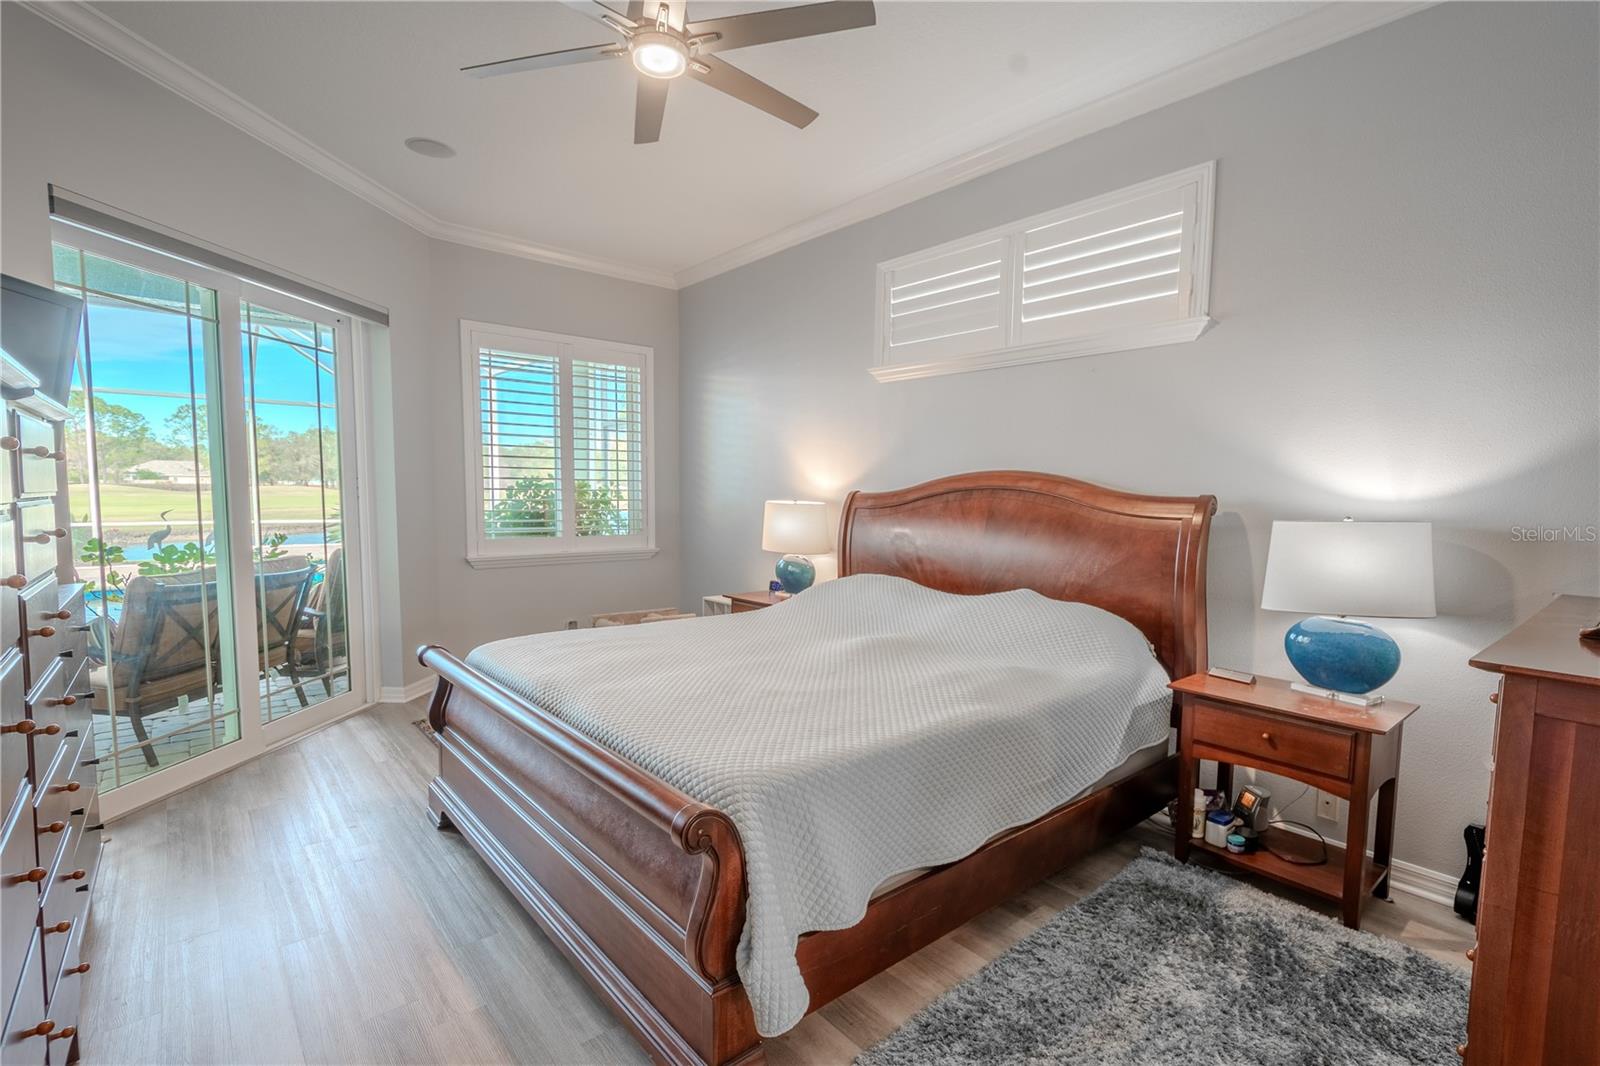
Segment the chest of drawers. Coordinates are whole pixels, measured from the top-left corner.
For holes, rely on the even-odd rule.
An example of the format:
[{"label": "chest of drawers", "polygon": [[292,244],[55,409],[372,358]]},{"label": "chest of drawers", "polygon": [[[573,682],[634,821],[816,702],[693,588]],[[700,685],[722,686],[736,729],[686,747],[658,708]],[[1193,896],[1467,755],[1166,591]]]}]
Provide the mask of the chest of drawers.
[{"label": "chest of drawers", "polygon": [[34,393],[26,371],[6,359],[0,377],[5,402],[0,432],[0,702],[0,962],[0,1017],[5,1019],[0,1058],[6,1064],[61,1064],[76,1061],[79,1048],[81,985],[91,967],[81,950],[101,845],[94,739],[90,723],[83,587],[73,582],[64,457],[66,411]]}]

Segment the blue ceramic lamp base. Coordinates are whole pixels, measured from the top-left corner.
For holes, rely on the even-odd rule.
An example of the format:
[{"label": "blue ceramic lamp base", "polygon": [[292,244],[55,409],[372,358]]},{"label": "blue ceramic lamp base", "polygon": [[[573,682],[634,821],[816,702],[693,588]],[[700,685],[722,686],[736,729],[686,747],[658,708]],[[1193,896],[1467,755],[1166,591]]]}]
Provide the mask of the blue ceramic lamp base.
[{"label": "blue ceramic lamp base", "polygon": [[814,564],[806,557],[794,554],[786,554],[776,563],[775,574],[786,593],[795,594],[809,588],[814,582],[816,573]]},{"label": "blue ceramic lamp base", "polygon": [[1393,678],[1402,659],[1397,643],[1384,631],[1367,623],[1341,618],[1319,616],[1305,619],[1291,627],[1285,635],[1285,651],[1291,663],[1308,684],[1292,686],[1298,690],[1363,706],[1381,703],[1384,697],[1367,695]]}]

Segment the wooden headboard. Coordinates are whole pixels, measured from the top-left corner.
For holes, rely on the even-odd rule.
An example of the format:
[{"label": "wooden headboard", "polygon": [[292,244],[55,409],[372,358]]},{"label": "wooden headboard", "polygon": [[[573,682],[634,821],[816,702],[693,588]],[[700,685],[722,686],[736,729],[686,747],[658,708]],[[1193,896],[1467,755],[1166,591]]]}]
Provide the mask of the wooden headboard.
[{"label": "wooden headboard", "polygon": [[979,594],[1027,587],[1052,598],[1093,604],[1127,619],[1144,632],[1174,679],[1207,668],[1206,559],[1210,520],[1216,509],[1215,496],[1165,497],[1126,493],[1055,475],[1015,471],[964,473],[889,492],[852,492],[844,503],[839,550],[839,575],[875,573],[905,577],[926,586],[958,594]]}]

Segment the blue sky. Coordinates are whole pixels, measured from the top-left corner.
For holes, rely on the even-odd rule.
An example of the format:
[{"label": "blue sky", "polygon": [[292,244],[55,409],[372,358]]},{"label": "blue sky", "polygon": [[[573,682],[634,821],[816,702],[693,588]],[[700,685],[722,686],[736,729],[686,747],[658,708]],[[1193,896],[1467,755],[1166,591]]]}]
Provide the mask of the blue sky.
[{"label": "blue sky", "polygon": [[[191,393],[190,331],[193,335],[194,392],[204,395],[204,361],[201,354],[213,324],[171,313],[92,300],[89,310],[89,336],[94,385],[103,400],[128,407],[144,416],[157,436],[163,436],[163,422]],[[317,401],[319,386],[324,404],[330,404],[334,386],[333,375],[323,372],[293,347],[276,341],[260,340],[257,346],[256,386],[259,417],[289,432],[316,428],[318,411],[313,407],[270,404],[267,400]],[[105,390],[122,388],[177,393],[185,399],[114,394]],[[331,412],[323,413],[324,424],[333,423]]]}]

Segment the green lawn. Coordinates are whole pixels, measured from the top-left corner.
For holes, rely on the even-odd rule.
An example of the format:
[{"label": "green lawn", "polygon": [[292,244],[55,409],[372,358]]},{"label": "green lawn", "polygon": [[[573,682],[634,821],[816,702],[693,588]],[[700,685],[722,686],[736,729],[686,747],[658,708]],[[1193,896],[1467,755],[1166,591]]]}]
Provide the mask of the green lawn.
[{"label": "green lawn", "polygon": [[[125,523],[157,521],[161,511],[172,510],[171,520],[194,522],[195,495],[193,489],[181,490],[160,489],[127,484],[101,485],[99,492],[102,525],[109,527]],[[322,519],[323,489],[316,486],[286,485],[268,485],[260,487],[260,504],[263,520]],[[89,513],[89,485],[73,484],[68,487],[73,521],[85,521]],[[202,516],[209,520],[211,513],[210,491],[201,492]],[[327,503],[330,509],[338,506],[337,492],[329,489]]]}]

